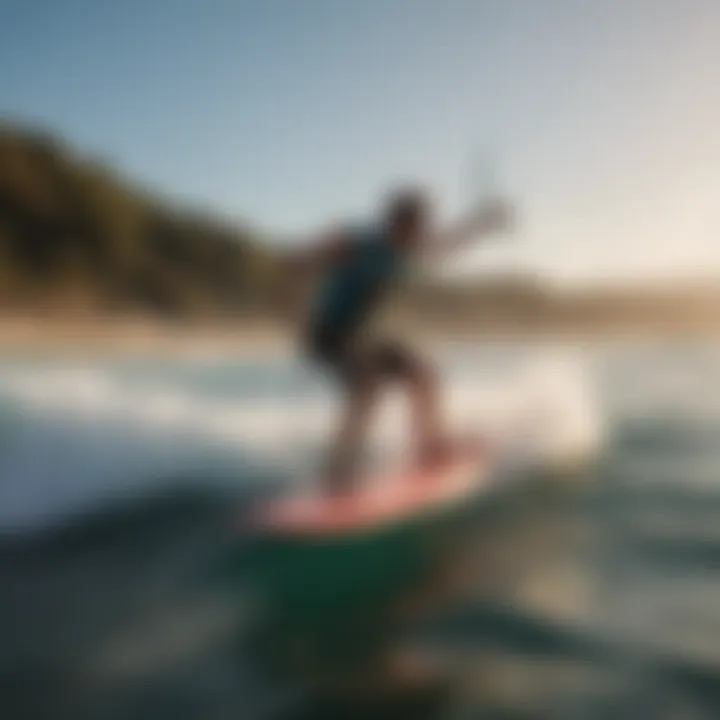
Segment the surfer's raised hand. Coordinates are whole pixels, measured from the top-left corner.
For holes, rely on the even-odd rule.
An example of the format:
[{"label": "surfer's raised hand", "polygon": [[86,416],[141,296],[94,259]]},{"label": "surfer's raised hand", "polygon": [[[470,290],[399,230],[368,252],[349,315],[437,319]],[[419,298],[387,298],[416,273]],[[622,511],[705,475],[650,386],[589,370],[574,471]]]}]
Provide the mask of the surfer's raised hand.
[{"label": "surfer's raised hand", "polygon": [[514,225],[514,210],[510,203],[500,198],[494,199],[485,199],[475,207],[464,217],[447,231],[429,239],[426,249],[430,255],[448,254],[493,235],[511,230]]}]

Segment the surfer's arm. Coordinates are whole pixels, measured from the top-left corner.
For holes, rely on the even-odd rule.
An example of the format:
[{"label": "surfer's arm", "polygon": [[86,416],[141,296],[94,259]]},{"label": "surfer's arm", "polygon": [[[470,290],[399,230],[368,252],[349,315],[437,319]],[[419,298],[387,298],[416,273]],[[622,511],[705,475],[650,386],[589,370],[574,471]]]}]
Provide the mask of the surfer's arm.
[{"label": "surfer's arm", "polygon": [[318,236],[306,247],[298,252],[292,253],[289,258],[289,263],[293,269],[304,274],[313,272],[336,262],[344,256],[351,244],[347,232],[343,229],[333,229]]},{"label": "surfer's arm", "polygon": [[430,258],[437,260],[465,247],[486,239],[492,235],[509,229],[512,221],[511,209],[508,204],[500,200],[486,201],[471,211],[447,230],[429,238],[425,245],[425,254]]}]

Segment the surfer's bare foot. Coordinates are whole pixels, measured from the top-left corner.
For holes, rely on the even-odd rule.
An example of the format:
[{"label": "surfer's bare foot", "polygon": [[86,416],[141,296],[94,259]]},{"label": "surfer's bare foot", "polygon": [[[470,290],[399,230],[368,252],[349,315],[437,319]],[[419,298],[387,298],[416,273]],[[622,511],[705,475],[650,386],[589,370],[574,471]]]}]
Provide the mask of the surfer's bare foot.
[{"label": "surfer's bare foot", "polygon": [[354,485],[348,478],[330,476],[332,477],[326,477],[323,483],[323,493],[327,496],[338,500],[351,497],[354,493],[355,490]]},{"label": "surfer's bare foot", "polygon": [[325,494],[331,497],[338,499],[348,498],[355,494],[356,485],[354,475],[349,471],[345,472],[337,472],[326,475],[323,484]]},{"label": "surfer's bare foot", "polygon": [[355,474],[356,463],[354,459],[347,454],[341,453],[330,459],[325,469],[323,481],[323,488],[325,493],[329,496],[338,498],[347,497],[353,494],[355,489]]},{"label": "surfer's bare foot", "polygon": [[445,464],[462,454],[480,451],[484,448],[484,444],[480,438],[468,437],[459,437],[451,438],[447,437],[438,439],[420,449],[416,458],[416,465],[423,470],[432,469]]},{"label": "surfer's bare foot", "polygon": [[431,469],[440,466],[448,462],[457,452],[459,448],[457,443],[448,438],[439,438],[423,446],[417,454],[416,463],[422,470]]}]

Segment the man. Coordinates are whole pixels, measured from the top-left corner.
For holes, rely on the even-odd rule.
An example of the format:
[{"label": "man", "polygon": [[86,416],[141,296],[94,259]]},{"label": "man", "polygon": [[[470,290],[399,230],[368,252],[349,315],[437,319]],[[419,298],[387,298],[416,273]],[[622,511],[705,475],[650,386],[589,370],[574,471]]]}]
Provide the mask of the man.
[{"label": "man", "polygon": [[342,229],[325,238],[300,259],[300,265],[314,267],[321,275],[304,328],[307,353],[332,371],[347,393],[344,412],[326,471],[326,483],[330,492],[344,492],[348,490],[371,412],[381,389],[387,382],[400,383],[408,389],[412,406],[413,435],[416,462],[423,467],[442,461],[451,447],[444,436],[441,420],[438,383],[435,368],[402,343],[365,337],[365,325],[387,290],[401,278],[413,260],[448,252],[508,226],[509,213],[502,203],[488,203],[477,209],[450,231],[437,235],[432,232],[431,203],[422,191],[414,189],[402,189],[391,194],[379,221],[366,227]]}]

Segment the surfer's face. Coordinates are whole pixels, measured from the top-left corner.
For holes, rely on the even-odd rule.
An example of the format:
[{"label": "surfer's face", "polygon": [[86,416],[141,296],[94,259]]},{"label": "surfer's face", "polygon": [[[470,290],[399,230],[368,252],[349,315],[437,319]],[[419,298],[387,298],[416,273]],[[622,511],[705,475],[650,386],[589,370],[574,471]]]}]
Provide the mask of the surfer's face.
[{"label": "surfer's face", "polygon": [[421,244],[423,238],[427,233],[430,222],[429,204],[423,199],[413,197],[406,199],[402,199],[390,210],[388,218],[389,231],[394,243],[400,247],[411,250]]},{"label": "surfer's face", "polygon": [[392,228],[392,236],[395,243],[401,247],[406,248],[410,250],[416,247],[420,242],[425,233],[426,221],[424,216],[416,215],[412,217],[403,218],[397,221]]}]

